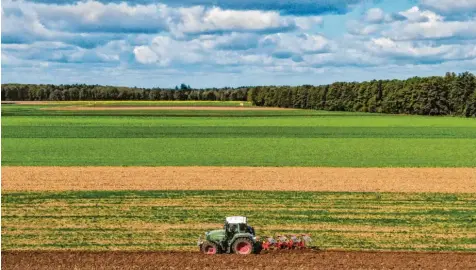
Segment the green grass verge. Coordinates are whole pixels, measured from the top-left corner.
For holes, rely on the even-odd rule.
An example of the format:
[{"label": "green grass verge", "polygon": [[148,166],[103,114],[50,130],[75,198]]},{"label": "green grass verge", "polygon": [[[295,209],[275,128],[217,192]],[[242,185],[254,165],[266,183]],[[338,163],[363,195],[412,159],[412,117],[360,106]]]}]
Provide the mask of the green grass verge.
[{"label": "green grass verge", "polygon": [[2,197],[2,250],[27,249],[140,250],[184,249],[194,250],[197,237],[207,230],[218,228],[226,215],[246,215],[255,227],[259,235],[309,232],[313,234],[314,244],[321,248],[385,250],[421,250],[476,251],[476,194],[380,193],[287,192],[221,191],[90,191],[84,192],[4,193]]}]

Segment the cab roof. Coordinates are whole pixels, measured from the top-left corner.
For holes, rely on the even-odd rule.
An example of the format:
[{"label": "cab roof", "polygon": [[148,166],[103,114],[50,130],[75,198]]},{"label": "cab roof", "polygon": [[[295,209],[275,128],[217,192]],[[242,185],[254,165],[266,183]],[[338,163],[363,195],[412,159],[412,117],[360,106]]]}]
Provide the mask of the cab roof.
[{"label": "cab roof", "polygon": [[226,222],[229,223],[235,224],[238,223],[238,224],[241,223],[245,223],[246,225],[247,221],[247,217],[241,216],[232,216],[230,217],[226,217]]}]

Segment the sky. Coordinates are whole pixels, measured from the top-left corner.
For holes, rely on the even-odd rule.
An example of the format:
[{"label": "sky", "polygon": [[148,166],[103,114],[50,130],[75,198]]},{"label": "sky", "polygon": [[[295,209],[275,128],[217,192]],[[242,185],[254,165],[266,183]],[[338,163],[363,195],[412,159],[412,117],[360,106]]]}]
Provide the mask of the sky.
[{"label": "sky", "polygon": [[326,84],[338,81],[360,81],[378,79],[403,79],[415,76],[443,75],[447,72],[476,72],[476,0],[196,0],[89,0],[85,1],[67,0],[1,0],[1,83],[92,84],[168,88],[184,83],[196,88],[232,86]]}]

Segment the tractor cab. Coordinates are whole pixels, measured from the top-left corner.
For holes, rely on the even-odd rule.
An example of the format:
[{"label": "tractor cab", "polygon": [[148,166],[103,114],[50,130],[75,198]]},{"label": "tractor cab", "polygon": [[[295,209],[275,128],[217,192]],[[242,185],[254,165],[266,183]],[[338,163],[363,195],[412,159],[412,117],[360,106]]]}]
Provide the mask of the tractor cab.
[{"label": "tractor cab", "polygon": [[259,252],[261,244],[257,242],[254,229],[248,225],[246,216],[232,216],[230,217],[226,217],[224,226],[222,230],[214,230],[205,233],[205,241],[200,236],[198,243],[201,251],[206,254],[228,253],[245,254],[249,254]]},{"label": "tractor cab", "polygon": [[228,236],[232,236],[238,233],[248,233],[254,236],[255,234],[254,228],[248,225],[247,222],[247,218],[242,216],[234,216],[230,217],[227,217],[225,221],[224,228],[225,232]]}]

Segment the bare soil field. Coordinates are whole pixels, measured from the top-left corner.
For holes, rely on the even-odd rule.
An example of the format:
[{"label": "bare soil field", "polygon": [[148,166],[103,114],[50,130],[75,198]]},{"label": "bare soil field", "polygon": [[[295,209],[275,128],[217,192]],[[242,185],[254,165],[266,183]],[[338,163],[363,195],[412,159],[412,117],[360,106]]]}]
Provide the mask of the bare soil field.
[{"label": "bare soil field", "polygon": [[329,251],[321,252],[305,251],[301,252],[293,251],[248,256],[226,255],[205,256],[197,252],[40,252],[29,251],[25,252],[2,252],[2,269],[430,269],[434,270],[441,269],[474,269],[476,265],[476,253],[428,253],[406,252],[349,252]]},{"label": "bare soil field", "polygon": [[81,106],[67,106],[65,107],[43,108],[41,110],[50,110],[73,111],[111,111],[150,110],[188,110],[195,111],[193,110],[208,111],[228,111],[232,110],[239,111],[265,111],[288,110],[293,110],[288,108],[266,107],[232,107],[220,106],[222,107],[214,106],[163,106],[102,106],[89,107]]},{"label": "bare soil field", "polygon": [[47,101],[3,101],[0,103],[5,104],[12,104],[29,105],[39,105],[50,104],[53,102]]},{"label": "bare soil field", "polygon": [[35,191],[92,190],[247,190],[270,191],[314,191],[359,192],[430,192],[453,193],[476,193],[476,168],[340,168],[280,167],[38,167],[8,166],[2,168],[2,191],[20,191],[24,190]]}]

